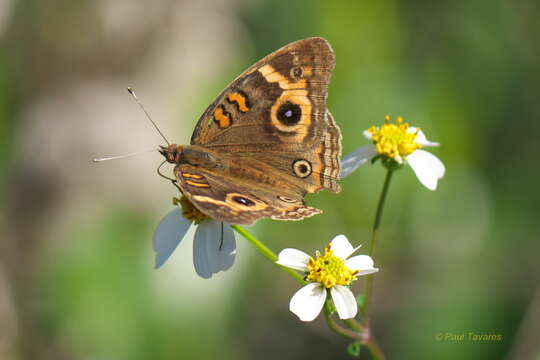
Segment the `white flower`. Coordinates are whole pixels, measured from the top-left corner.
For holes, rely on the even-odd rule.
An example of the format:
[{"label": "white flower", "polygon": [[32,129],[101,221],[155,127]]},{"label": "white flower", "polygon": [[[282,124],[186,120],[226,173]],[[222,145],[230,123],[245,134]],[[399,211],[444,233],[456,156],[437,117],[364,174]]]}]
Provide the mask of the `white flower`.
[{"label": "white flower", "polygon": [[398,164],[402,164],[405,158],[421,183],[430,190],[436,190],[438,180],[444,176],[445,168],[443,164],[437,157],[421,148],[439,146],[439,143],[429,142],[421,130],[402,122],[402,118],[398,117],[396,124],[389,123],[389,117],[387,116],[384,123],[380,128],[373,126],[369,129],[363,132],[364,136],[368,139],[372,140],[373,144],[363,146],[349,153],[342,161],[342,167],[341,178],[346,177],[359,167],[377,156],[381,156],[395,160]]},{"label": "white flower", "polygon": [[[208,279],[214,274],[229,269],[234,263],[236,252],[236,241],[231,225],[208,218],[196,225],[193,247],[193,258],[195,270],[200,277]],[[182,211],[178,206],[164,217],[158,226],[154,234],[154,239],[153,246],[155,253],[155,267],[156,269],[162,266],[172,254],[179,244],[186,236],[187,232],[194,222],[186,219],[182,214]]]},{"label": "white flower", "polygon": [[348,286],[357,276],[370,274],[379,271],[373,267],[374,263],[369,255],[359,255],[349,258],[358,248],[354,248],[344,235],[337,235],[325,249],[323,256],[318,251],[315,259],[297,249],[288,248],[281,251],[276,262],[281,265],[306,273],[306,280],[310,282],[295,293],[290,301],[289,309],[303,321],[312,321],[318,316],[322,309],[329,292],[339,315],[341,319],[355,318],[358,308],[356,300]]}]

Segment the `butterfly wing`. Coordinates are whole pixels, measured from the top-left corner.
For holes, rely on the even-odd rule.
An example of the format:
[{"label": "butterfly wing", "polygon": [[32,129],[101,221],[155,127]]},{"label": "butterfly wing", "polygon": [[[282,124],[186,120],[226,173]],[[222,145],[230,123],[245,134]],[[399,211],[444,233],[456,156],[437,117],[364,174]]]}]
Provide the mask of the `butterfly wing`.
[{"label": "butterfly wing", "polygon": [[297,220],[320,213],[320,210],[305,206],[303,199],[306,193],[313,193],[324,189],[339,192],[338,180],[340,172],[341,134],[326,106],[327,88],[335,62],[333,52],[327,41],[321,38],[310,38],[294,42],[269,55],[253,65],[231,83],[206,110],[199,120],[190,143],[199,152],[211,154],[210,158],[219,160],[221,165],[215,168],[200,166],[188,160],[177,165],[175,172],[181,190],[199,210],[218,220],[238,224],[250,224],[260,218],[268,217],[284,220]]},{"label": "butterfly wing", "polygon": [[[185,164],[175,166],[175,174],[178,179],[178,183],[183,193],[200,211],[217,220],[224,222],[238,224],[251,224],[261,218],[269,217],[281,220],[300,220],[321,213],[321,211],[311,207],[305,206],[302,194],[290,186],[285,186],[277,191],[253,180],[249,181],[238,182],[234,175],[219,173],[215,173],[210,170]],[[253,164],[252,170],[257,175],[256,164]]]},{"label": "butterfly wing", "polygon": [[[304,192],[317,192],[324,188],[338,193],[339,187],[336,181],[340,174],[341,134],[326,107],[327,89],[335,62],[334,54],[328,42],[321,38],[309,38],[291,43],[264,58],[249,68],[229,85],[204,112],[196,127],[191,140],[191,145],[201,145],[216,152],[235,154],[236,157],[246,157],[263,162],[289,175],[287,180],[303,186]],[[299,171],[305,169],[304,165],[310,168],[305,172]]]}]

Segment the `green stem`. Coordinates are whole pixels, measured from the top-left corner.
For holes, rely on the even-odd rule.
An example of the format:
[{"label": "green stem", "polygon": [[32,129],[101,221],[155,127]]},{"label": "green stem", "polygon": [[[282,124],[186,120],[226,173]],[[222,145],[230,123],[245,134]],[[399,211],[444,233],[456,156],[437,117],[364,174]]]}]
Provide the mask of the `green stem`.
[{"label": "green stem", "polygon": [[372,236],[370,244],[369,254],[371,257],[374,255],[376,243],[379,233],[379,229],[381,221],[384,205],[387,195],[390,183],[394,170],[388,169],[380,196],[374,223],[372,232]]},{"label": "green stem", "polygon": [[[369,248],[369,254],[372,258],[374,256],[376,245],[379,235],[379,229],[382,217],[383,210],[389,187],[392,177],[394,170],[389,168],[386,175],[382,190],[380,196],[373,227],[372,231],[372,235]],[[364,318],[364,326],[369,327],[368,309],[373,286],[373,275],[368,275],[366,281],[364,296],[365,296],[365,302],[362,311]]]},{"label": "green stem", "polygon": [[363,339],[361,333],[344,328],[339,325],[333,320],[332,315],[330,299],[327,299],[324,306],[324,313],[326,322],[329,328],[338,334],[345,337],[358,341],[362,341]]},{"label": "green stem", "polygon": [[368,332],[354,319],[346,319],[342,321],[352,330],[345,329],[341,327],[332,319],[329,300],[327,300],[325,304],[325,319],[330,329],[343,336],[361,342],[367,348],[371,355],[372,359],[377,360],[384,360],[385,358],[384,354],[373,336]]},{"label": "green stem", "polygon": [[385,358],[384,354],[379,346],[376,341],[374,337],[370,336],[369,341],[365,342],[365,346],[367,347],[372,357],[372,359],[379,360],[384,360]]},{"label": "green stem", "polygon": [[357,321],[353,318],[349,319],[346,319],[342,321],[351,329],[359,333],[362,333],[364,330],[362,325]]},{"label": "green stem", "polygon": [[[241,226],[237,225],[230,225],[234,230],[241,235],[253,245],[261,253],[268,259],[275,264],[278,258],[277,255],[254,236]],[[293,270],[284,266],[278,265],[281,268],[301,284],[306,284],[302,276]]]}]

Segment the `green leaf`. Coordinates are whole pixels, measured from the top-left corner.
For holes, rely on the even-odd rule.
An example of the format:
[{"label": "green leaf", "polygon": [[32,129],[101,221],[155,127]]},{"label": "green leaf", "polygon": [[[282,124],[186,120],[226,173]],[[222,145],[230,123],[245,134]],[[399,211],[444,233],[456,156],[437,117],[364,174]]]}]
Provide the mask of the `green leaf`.
[{"label": "green leaf", "polygon": [[361,352],[362,344],[359,342],[354,342],[350,344],[349,344],[347,348],[347,351],[350,356],[358,358]]}]

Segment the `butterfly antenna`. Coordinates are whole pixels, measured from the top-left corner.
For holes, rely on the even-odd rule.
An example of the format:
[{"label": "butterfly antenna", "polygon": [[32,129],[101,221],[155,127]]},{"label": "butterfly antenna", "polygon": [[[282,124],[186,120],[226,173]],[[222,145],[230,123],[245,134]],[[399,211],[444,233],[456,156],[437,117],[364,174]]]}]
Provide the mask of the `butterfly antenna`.
[{"label": "butterfly antenna", "polygon": [[143,111],[144,112],[146,116],[153,125],[157,131],[165,141],[169,147],[170,144],[167,139],[152,119],[149,114],[144,107],[137,97],[134,91],[131,87],[126,88],[128,91],[133,97],[136,102]]},{"label": "butterfly antenna", "polygon": [[92,161],[95,163],[104,162],[104,161],[120,159],[126,158],[145,153],[156,151],[158,151],[158,149],[151,149],[149,150],[131,153],[123,155],[114,156],[99,158],[94,158]]}]

